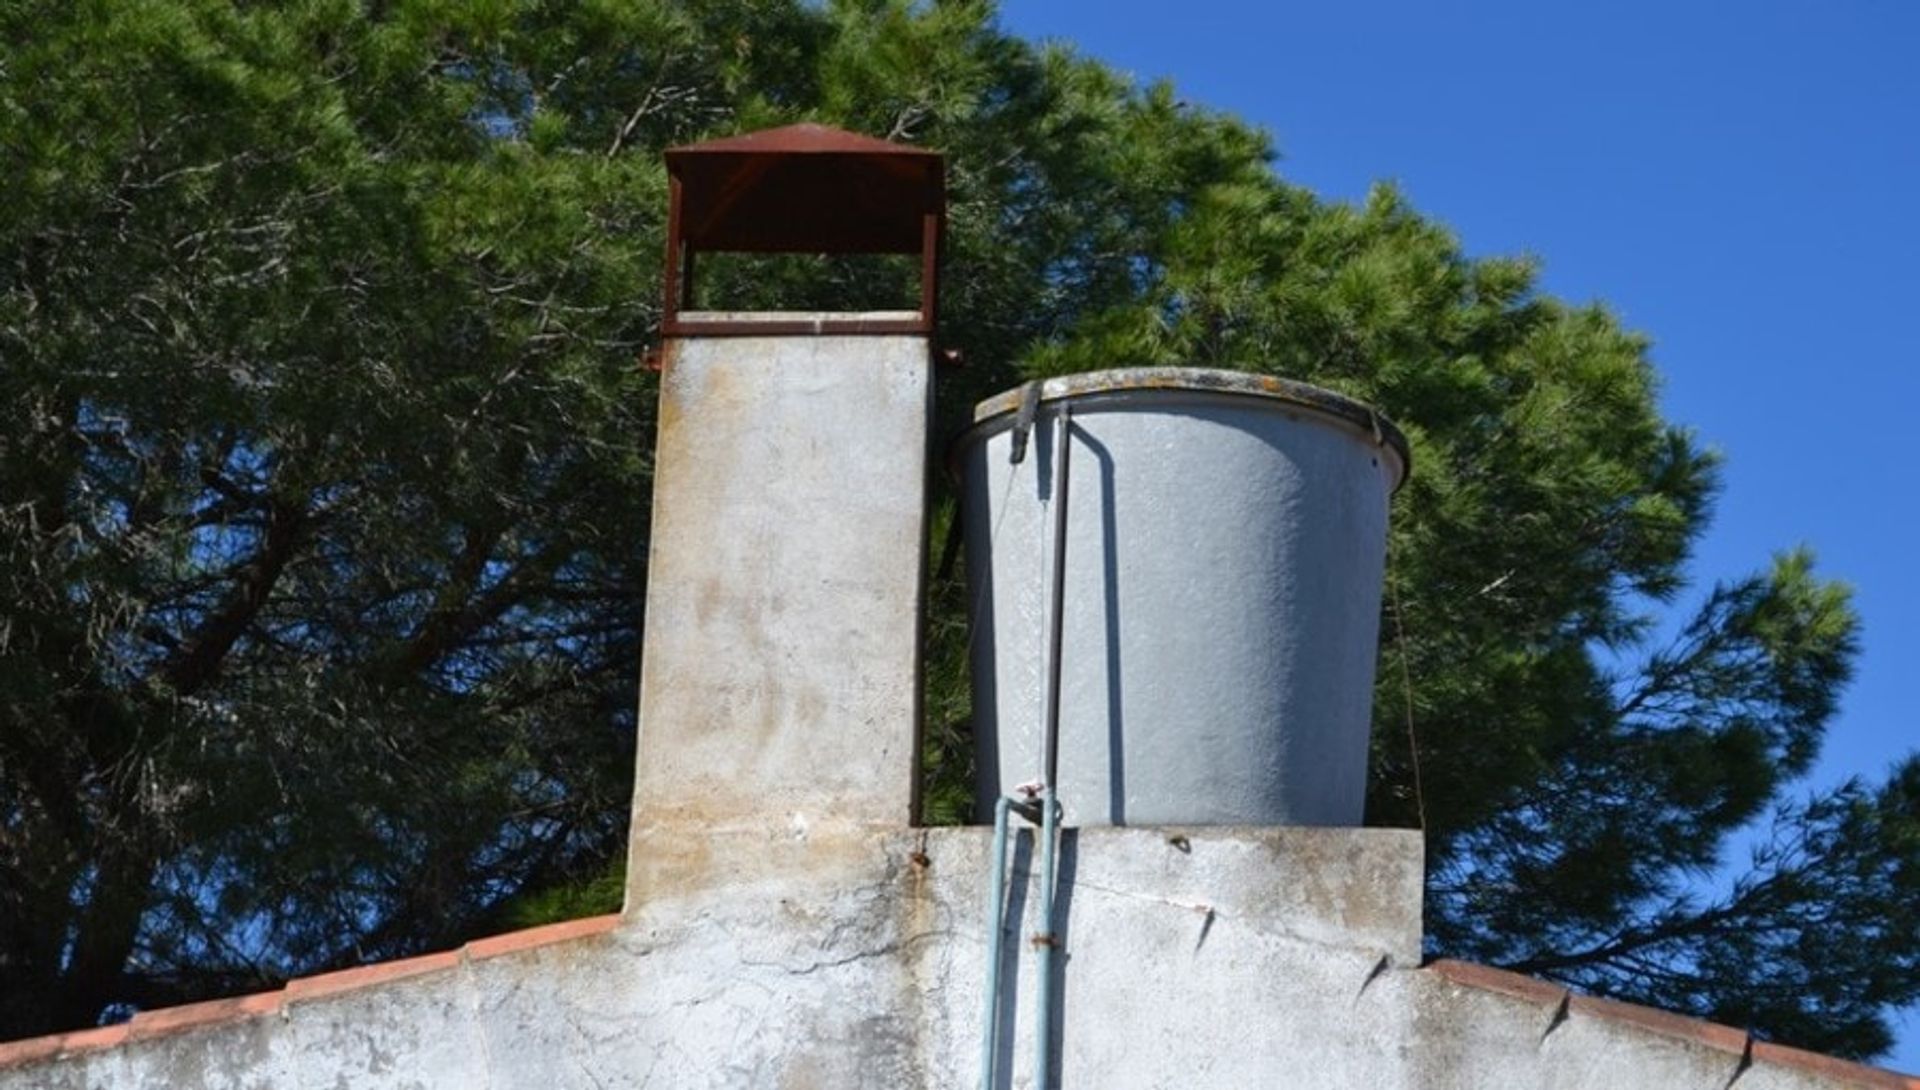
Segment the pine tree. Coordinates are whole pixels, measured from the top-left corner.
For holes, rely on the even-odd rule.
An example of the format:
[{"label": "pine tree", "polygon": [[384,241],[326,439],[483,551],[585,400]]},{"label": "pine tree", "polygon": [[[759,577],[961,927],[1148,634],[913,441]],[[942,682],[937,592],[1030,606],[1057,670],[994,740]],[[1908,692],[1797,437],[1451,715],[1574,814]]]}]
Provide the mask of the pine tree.
[{"label": "pine tree", "polygon": [[[656,334],[666,145],[801,119],[945,149],[953,198],[942,337],[971,363],[942,377],[942,413],[956,424],[974,399],[1030,375],[1156,361],[1259,370],[1333,387],[1379,404],[1411,435],[1417,472],[1397,502],[1374,738],[1373,820],[1427,829],[1432,947],[1859,1057],[1887,1047],[1886,1014],[1920,990],[1920,763],[1819,795],[1798,788],[1845,683],[1858,634],[1847,596],[1800,552],[1688,598],[1685,563],[1718,488],[1714,456],[1659,416],[1645,343],[1606,313],[1541,296],[1528,262],[1474,257],[1384,188],[1359,207],[1326,204],[1277,177],[1264,135],[1072,53],[1010,39],[985,3],[418,3],[6,0],[0,13],[0,437],[0,1035],[31,1034],[438,946],[545,912],[587,909],[624,842],[655,390],[635,358]],[[950,816],[967,749],[958,594],[937,587],[929,797]],[[739,302],[829,306],[888,288],[885,268],[734,263],[706,287]],[[1746,863],[1722,858],[1756,820],[1769,830]],[[1654,620],[1685,604],[1693,618],[1662,644]]]}]

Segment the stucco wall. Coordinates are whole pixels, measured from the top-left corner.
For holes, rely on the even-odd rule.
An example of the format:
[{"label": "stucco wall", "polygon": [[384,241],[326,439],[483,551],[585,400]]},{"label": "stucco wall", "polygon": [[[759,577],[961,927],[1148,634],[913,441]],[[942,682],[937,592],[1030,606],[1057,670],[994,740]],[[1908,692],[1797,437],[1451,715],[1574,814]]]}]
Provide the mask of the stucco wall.
[{"label": "stucco wall", "polygon": [[729,822],[827,818],[900,828],[911,820],[921,610],[931,370],[925,338],[911,336],[689,337],[668,343],[661,385],[634,804],[637,858],[649,829]]},{"label": "stucco wall", "polygon": [[[634,908],[617,929],[543,944],[505,943],[429,960],[402,978],[278,993],[206,1024],[169,1032],[163,1024],[110,1047],[46,1055],[0,1072],[0,1090],[326,1088],[330,1090],[603,1090],[616,1087],[941,1088],[978,1085],[988,829],[823,833],[781,846],[738,834],[717,847],[765,861],[709,871],[715,880]],[[1416,965],[1419,852],[1414,834],[1381,830],[1086,829],[1062,846],[1056,1085],[1067,1088],[1577,1088],[1670,1087],[1708,1090],[1920,1085],[1890,1074],[1749,1045],[1742,1033],[1632,1008],[1562,999],[1553,989],[1482,969]],[[1024,922],[1010,931],[996,1087],[1030,1085],[1034,958],[1023,937],[1034,930],[1024,844],[1017,844],[1009,903]]]}]

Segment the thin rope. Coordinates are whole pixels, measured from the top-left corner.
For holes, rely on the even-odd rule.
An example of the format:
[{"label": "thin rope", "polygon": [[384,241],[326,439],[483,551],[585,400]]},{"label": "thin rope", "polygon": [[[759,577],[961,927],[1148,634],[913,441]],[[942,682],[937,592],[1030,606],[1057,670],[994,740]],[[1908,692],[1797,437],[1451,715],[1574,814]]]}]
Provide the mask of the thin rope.
[{"label": "thin rope", "polygon": [[1404,623],[1404,614],[1399,592],[1397,572],[1390,562],[1387,583],[1396,628],[1397,654],[1402,685],[1404,714],[1419,827],[1423,832],[1428,828],[1419,752],[1414,717],[1408,645]]},{"label": "thin rope", "polygon": [[[973,622],[985,600],[985,595],[988,589],[987,582],[981,579],[973,589],[973,594],[968,615],[968,637],[966,642],[967,660],[970,667],[980,628]],[[1001,530],[1013,504],[1004,501],[999,515],[990,526],[986,545],[988,556],[992,555],[1001,535]],[[1018,463],[1009,465],[1002,495],[1009,497],[1016,478]],[[957,504],[953,518],[958,519],[963,516],[963,504]],[[968,557],[967,562],[971,563],[976,558]],[[969,575],[968,582],[976,581]],[[989,494],[988,503],[993,498]]]}]

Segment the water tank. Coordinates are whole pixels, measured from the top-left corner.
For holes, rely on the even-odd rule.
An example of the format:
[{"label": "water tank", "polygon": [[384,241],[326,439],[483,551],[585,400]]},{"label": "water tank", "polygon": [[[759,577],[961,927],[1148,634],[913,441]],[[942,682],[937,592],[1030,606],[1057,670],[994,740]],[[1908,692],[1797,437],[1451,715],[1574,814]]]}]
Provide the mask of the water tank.
[{"label": "water tank", "polygon": [[1267,376],[1186,368],[1150,368],[1073,375],[983,401],[953,451],[964,482],[978,806],[986,816],[997,798],[1041,778],[1044,744],[1062,407],[1070,407],[1056,793],[1068,825],[1182,824],[1357,825],[1362,821],[1389,498],[1408,470],[1402,435],[1368,406],[1328,391]]}]

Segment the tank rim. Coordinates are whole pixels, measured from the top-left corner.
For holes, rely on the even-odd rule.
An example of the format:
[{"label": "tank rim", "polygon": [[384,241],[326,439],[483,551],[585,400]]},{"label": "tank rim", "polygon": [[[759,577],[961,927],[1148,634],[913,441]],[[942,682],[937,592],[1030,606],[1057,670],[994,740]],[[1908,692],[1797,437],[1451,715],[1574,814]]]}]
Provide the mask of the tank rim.
[{"label": "tank rim", "polygon": [[[1265,374],[1194,367],[1133,367],[1071,374],[1040,380],[1040,402],[1097,401],[1108,395],[1157,391],[1257,398],[1311,411],[1355,428],[1378,445],[1392,449],[1400,469],[1390,489],[1397,492],[1412,472],[1411,454],[1406,437],[1391,420],[1364,402],[1317,386]],[[1018,411],[1025,384],[994,395],[976,404],[972,424],[956,436],[949,448],[949,466],[957,472],[959,453],[968,445],[998,431]]]}]

